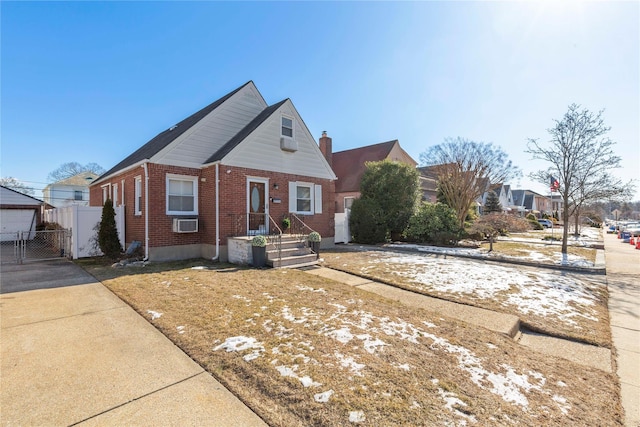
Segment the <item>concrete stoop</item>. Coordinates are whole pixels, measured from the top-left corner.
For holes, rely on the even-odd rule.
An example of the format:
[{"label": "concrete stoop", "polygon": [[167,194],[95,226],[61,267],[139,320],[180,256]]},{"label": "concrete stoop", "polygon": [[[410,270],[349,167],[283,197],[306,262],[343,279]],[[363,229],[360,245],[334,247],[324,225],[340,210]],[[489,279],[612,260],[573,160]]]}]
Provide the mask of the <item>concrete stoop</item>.
[{"label": "concrete stoop", "polygon": [[397,301],[407,306],[434,311],[446,316],[508,336],[518,343],[535,351],[556,357],[560,357],[579,364],[596,368],[608,373],[612,372],[611,350],[605,348],[531,332],[523,329],[519,318],[514,315],[506,314],[428,296],[370,280],[362,277],[344,272],[323,267],[315,267],[303,270],[309,273],[362,289],[369,292]]},{"label": "concrete stoop", "polygon": [[274,268],[297,268],[305,266],[317,265],[317,255],[308,248],[303,240],[296,236],[291,236],[283,235],[281,242],[281,246],[280,250],[273,248],[267,249],[267,265]]}]

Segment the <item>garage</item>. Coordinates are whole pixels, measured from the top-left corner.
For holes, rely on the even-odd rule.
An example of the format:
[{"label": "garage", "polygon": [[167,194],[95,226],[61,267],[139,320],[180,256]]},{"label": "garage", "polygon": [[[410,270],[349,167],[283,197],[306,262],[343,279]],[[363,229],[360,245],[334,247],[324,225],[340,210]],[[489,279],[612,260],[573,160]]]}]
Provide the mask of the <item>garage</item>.
[{"label": "garage", "polygon": [[15,240],[16,233],[20,231],[29,232],[30,236],[29,239],[32,239],[36,228],[37,210],[33,209],[0,209],[0,225],[1,223],[0,233],[1,241],[8,241]]},{"label": "garage", "polygon": [[17,231],[27,232],[24,237],[26,239],[33,239],[37,225],[40,221],[40,210],[43,202],[30,196],[18,192],[2,186],[0,186],[0,242],[6,242],[15,240]]}]

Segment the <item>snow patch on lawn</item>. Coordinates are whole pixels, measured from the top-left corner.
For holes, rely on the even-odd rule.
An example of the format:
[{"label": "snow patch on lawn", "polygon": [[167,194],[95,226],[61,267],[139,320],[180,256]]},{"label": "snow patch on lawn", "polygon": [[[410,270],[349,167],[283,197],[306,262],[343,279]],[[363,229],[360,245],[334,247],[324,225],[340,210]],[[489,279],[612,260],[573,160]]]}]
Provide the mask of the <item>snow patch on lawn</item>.
[{"label": "snow patch on lawn", "polygon": [[598,321],[593,308],[596,302],[596,296],[579,280],[569,277],[547,272],[521,270],[516,267],[490,266],[480,263],[454,259],[442,259],[415,254],[400,254],[393,252],[372,252],[368,258],[370,264],[380,266],[388,272],[410,280],[417,289],[452,294],[462,294],[468,297],[478,299],[493,299],[503,295],[502,305],[515,307],[523,314],[531,313],[541,316],[554,316],[572,325],[578,325],[574,319],[581,317],[593,321]]},{"label": "snow patch on lawn", "polygon": [[151,315],[151,320],[155,320],[159,318],[164,314],[151,310],[147,310],[147,313]]}]

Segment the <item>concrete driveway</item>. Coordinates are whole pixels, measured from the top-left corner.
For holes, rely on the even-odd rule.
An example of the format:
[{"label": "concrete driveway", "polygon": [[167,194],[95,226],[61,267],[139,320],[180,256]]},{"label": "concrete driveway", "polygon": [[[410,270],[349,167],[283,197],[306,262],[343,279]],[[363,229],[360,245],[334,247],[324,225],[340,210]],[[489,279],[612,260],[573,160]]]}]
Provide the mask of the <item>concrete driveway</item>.
[{"label": "concrete driveway", "polygon": [[162,425],[265,426],[264,422],[240,401],[143,318],[82,269],[67,260],[2,266],[0,285],[1,335],[0,418],[1,425]]}]

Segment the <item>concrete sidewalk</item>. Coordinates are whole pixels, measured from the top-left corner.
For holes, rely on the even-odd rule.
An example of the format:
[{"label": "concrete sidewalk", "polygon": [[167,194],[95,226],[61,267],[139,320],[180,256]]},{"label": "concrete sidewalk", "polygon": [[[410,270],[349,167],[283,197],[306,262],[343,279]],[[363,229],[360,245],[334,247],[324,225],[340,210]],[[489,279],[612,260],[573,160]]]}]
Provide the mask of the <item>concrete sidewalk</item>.
[{"label": "concrete sidewalk", "polygon": [[620,379],[622,403],[625,410],[625,426],[640,427],[640,251],[629,244],[622,243],[615,234],[605,234],[605,252],[609,298],[609,311],[613,342],[617,355],[617,373]]},{"label": "concrete sidewalk", "polygon": [[[1,332],[0,421],[2,425],[152,425],[263,426],[267,425],[239,400],[143,318],[82,269],[69,262],[59,261],[53,263],[36,263],[19,266],[2,266],[0,305],[1,309]],[[61,278],[67,278],[70,286],[62,286]]]}]

